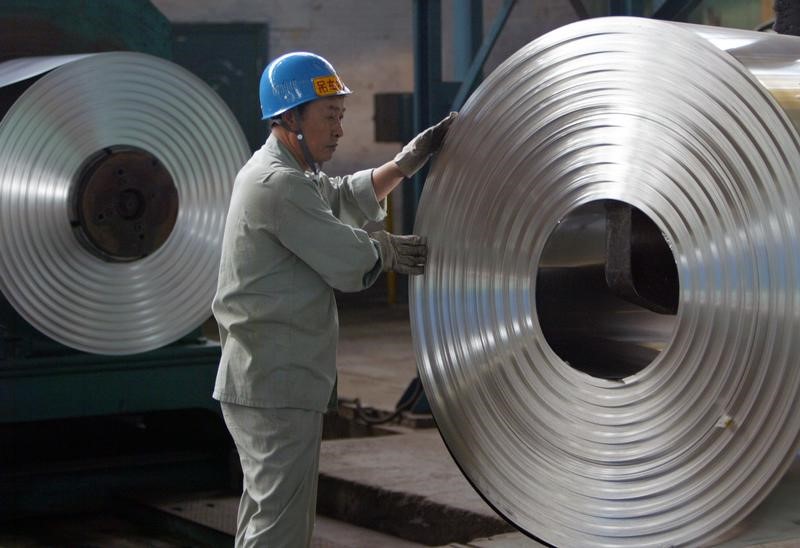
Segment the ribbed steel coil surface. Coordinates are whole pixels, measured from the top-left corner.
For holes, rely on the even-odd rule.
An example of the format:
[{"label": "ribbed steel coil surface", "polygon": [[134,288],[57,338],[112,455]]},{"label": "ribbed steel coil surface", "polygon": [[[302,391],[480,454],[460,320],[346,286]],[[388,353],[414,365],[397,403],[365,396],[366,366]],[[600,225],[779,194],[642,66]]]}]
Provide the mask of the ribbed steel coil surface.
[{"label": "ribbed steel coil surface", "polygon": [[[796,38],[627,18],[582,21],[556,30],[522,48],[486,78],[461,111],[426,181],[414,232],[428,237],[430,255],[425,275],[411,281],[411,320],[420,374],[444,440],[466,476],[489,503],[524,532],[558,546],[660,546],[709,543],[725,535],[769,493],[795,458],[800,430],[800,144],[796,127],[800,86],[800,41]],[[620,203],[636,209],[654,224],[671,251],[677,270],[678,314],[658,314],[608,293],[596,279],[606,259],[606,206]]]},{"label": "ribbed steel coil surface", "polygon": [[[88,55],[16,60],[0,65],[0,86],[24,86],[0,123],[0,288],[7,299],[24,319],[52,339],[82,351],[105,354],[130,354],[158,348],[187,334],[210,315],[210,302],[215,289],[223,225],[233,179],[249,153],[242,131],[221,99],[204,83],[184,69],[164,60],[138,53],[105,53]],[[163,181],[164,194],[148,193],[149,166]],[[158,217],[161,233],[150,235],[145,220]],[[122,242],[104,240],[112,230],[127,231]],[[97,204],[92,192],[96,188],[105,191],[105,202]],[[130,165],[140,172],[134,182],[122,168]],[[91,245],[76,234],[76,227],[95,239]],[[109,157],[122,166],[114,174]],[[138,249],[137,236],[149,244]]]}]

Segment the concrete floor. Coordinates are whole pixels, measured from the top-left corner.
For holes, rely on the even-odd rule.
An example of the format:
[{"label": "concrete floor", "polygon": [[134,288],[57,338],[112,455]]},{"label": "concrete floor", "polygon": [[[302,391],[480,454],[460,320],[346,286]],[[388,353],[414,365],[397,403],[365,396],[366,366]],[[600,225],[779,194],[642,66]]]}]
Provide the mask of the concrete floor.
[{"label": "concrete floor", "polygon": [[407,306],[383,306],[361,307],[344,305],[340,311],[340,336],[337,355],[338,387],[340,399],[360,399],[362,404],[384,410],[392,410],[411,381],[417,374]]}]

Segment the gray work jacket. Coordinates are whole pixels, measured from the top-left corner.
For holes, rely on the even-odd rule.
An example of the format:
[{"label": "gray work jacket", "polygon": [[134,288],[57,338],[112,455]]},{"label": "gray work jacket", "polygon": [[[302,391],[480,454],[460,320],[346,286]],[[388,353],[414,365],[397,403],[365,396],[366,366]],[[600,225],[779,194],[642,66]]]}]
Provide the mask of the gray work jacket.
[{"label": "gray work jacket", "polygon": [[381,221],[385,215],[384,205],[378,202],[372,184],[371,169],[340,178],[304,172],[285,147],[271,135],[240,171],[235,181],[224,234],[218,285],[212,309],[219,326],[222,351],[213,397],[224,402],[257,407],[286,407],[325,411],[333,390],[336,377],[335,363],[338,334],[338,318],[333,288],[345,291],[358,291],[369,287],[379,275],[382,267],[377,244],[361,228],[368,220]]}]

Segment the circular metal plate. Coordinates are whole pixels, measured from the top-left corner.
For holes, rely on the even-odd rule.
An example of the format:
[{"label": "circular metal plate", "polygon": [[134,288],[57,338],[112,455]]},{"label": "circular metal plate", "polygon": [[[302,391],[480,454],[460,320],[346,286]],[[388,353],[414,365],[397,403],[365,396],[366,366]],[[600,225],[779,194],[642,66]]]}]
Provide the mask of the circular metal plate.
[{"label": "circular metal plate", "polygon": [[171,176],[164,166],[152,155],[142,150],[118,147],[105,149],[90,158],[73,186],[73,195],[70,199],[72,211],[71,223],[80,241],[85,242],[89,250],[105,260],[114,261],[127,261],[141,259],[157,250],[166,240],[174,227],[178,211],[178,193]]}]

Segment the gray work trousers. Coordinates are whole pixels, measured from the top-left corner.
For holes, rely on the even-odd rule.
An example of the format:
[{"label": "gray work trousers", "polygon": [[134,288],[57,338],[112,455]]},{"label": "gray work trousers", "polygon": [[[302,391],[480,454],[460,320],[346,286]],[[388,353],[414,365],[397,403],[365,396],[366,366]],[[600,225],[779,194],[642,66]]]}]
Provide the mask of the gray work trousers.
[{"label": "gray work trousers", "polygon": [[239,506],[235,544],[236,548],[301,548],[310,546],[315,519],[320,445],[322,430],[322,414],[316,411],[288,408],[268,409],[221,403],[223,417],[238,451],[243,472],[243,491]]}]

